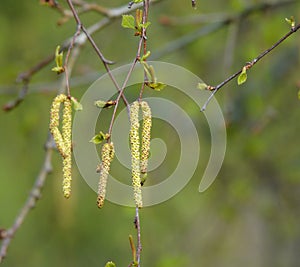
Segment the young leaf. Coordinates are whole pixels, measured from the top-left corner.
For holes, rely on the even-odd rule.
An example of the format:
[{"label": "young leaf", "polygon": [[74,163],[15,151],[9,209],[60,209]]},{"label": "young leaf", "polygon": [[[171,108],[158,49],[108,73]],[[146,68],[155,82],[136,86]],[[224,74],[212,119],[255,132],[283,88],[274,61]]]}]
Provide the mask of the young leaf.
[{"label": "young leaf", "polygon": [[294,16],[292,16],[288,19],[289,18],[285,18],[286,22],[290,24],[291,28],[295,28],[295,21]]},{"label": "young leaf", "polygon": [[99,108],[104,108],[106,104],[106,101],[98,100],[94,102],[94,105]]},{"label": "young leaf", "polygon": [[244,66],[241,73],[238,78],[238,85],[240,85],[246,82],[247,78],[247,70],[245,66]]},{"label": "young leaf", "polygon": [[71,97],[71,99],[73,103],[75,111],[79,111],[83,110],[83,106],[79,103],[77,99],[73,97]]},{"label": "young leaf", "polygon": [[91,142],[97,145],[98,144],[102,143],[103,141],[108,139],[109,138],[109,134],[106,133],[105,135],[101,130],[99,133],[100,134],[95,135],[89,142]]},{"label": "young leaf", "polygon": [[140,28],[144,28],[145,29],[152,23],[148,21],[149,22],[147,22],[144,24],[141,23],[137,26]]},{"label": "young leaf", "polygon": [[166,84],[165,84],[161,82],[156,82],[154,83],[147,83],[148,86],[156,91],[160,91],[166,87]]},{"label": "young leaf", "polygon": [[115,102],[117,101],[111,101],[113,100],[106,101],[98,100],[94,102],[94,105],[99,108],[110,108],[117,103]]},{"label": "young leaf", "polygon": [[115,263],[111,261],[110,261],[106,263],[105,267],[116,267]]},{"label": "young leaf", "polygon": [[198,87],[197,85],[198,89],[202,90],[206,90],[208,86],[207,85],[206,83],[198,83]]},{"label": "young leaf", "polygon": [[55,57],[56,67],[52,68],[51,70],[57,73],[58,74],[62,73],[63,71],[64,73],[63,60],[63,52],[60,53],[60,46],[57,46],[56,49],[55,53]]},{"label": "young leaf", "polygon": [[140,61],[144,61],[150,56],[151,52],[150,51],[146,51],[148,52],[142,56],[140,60]]},{"label": "young leaf", "polygon": [[135,26],[135,20],[133,16],[131,15],[122,15],[122,24],[121,22],[122,27],[126,28],[130,28],[135,30],[136,29]]}]

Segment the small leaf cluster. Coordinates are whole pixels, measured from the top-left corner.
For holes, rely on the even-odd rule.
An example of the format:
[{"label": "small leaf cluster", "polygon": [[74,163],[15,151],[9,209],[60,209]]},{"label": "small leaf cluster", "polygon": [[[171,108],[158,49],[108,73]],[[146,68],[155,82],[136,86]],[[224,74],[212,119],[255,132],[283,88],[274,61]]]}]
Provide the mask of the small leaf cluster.
[{"label": "small leaf cluster", "polygon": [[102,143],[104,141],[109,139],[110,135],[107,133],[103,133],[101,130],[98,134],[93,137],[93,138],[89,141],[97,145],[98,144]]},{"label": "small leaf cluster", "polygon": [[[146,85],[152,89],[157,90],[155,91],[160,91],[166,87],[166,84],[157,81],[157,79],[154,68],[153,66],[148,64],[145,60],[145,56],[143,56],[140,61],[143,67],[148,79],[149,80],[145,82]],[[148,51],[146,55],[150,56],[150,51]]]},{"label": "small leaf cluster", "polygon": [[286,22],[290,25],[292,29],[294,29],[296,25],[296,22],[294,16],[292,16],[288,19],[289,18],[285,18]]},{"label": "small leaf cluster", "polygon": [[54,68],[50,69],[58,74],[64,73],[65,69],[63,65],[63,52],[60,52],[60,46],[57,46],[56,49],[55,53],[55,57],[56,67],[52,67]]},{"label": "small leaf cluster", "polygon": [[134,35],[137,36],[142,36],[143,30],[143,29],[147,29],[147,28],[151,23],[149,22],[143,23],[143,11],[137,8],[135,18],[131,15],[122,15],[122,24],[121,22],[122,27],[132,29],[135,31]]}]

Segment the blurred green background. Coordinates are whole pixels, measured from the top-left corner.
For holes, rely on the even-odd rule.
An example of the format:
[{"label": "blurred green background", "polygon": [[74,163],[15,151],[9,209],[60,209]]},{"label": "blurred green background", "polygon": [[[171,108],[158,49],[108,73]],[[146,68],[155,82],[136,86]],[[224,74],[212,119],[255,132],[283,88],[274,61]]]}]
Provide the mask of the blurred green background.
[{"label": "blurred green background", "polygon": [[[142,266],[160,267],[191,266],[257,266],[299,266],[300,232],[300,166],[299,131],[300,104],[297,95],[300,85],[299,66],[300,33],[296,33],[249,71],[247,84],[238,87],[235,80],[221,90],[217,96],[223,110],[227,125],[227,148],[225,160],[217,179],[207,191],[199,193],[198,188],[209,154],[210,137],[203,115],[195,106],[178,98],[170,92],[161,92],[184,106],[198,129],[201,141],[201,157],[197,171],[187,186],[176,196],[164,203],[141,210],[142,238]],[[113,260],[119,266],[128,266],[132,258],[127,235],[135,235],[133,223],[135,210],[107,202],[101,211],[95,205],[96,195],[87,185],[74,166],[73,196],[68,200],[64,199],[61,192],[61,157],[55,152],[53,159],[54,172],[47,179],[42,197],[13,239],[3,266],[74,266],[104,266],[108,260]],[[0,228],[9,228],[26,199],[43,161],[44,153],[43,147],[47,136],[50,104],[57,91],[58,76],[50,70],[54,63],[44,69],[32,79],[29,94],[21,105],[11,112],[0,111],[1,139],[0,170]],[[292,15],[300,22],[300,9],[299,0],[289,5],[254,13],[246,18],[224,26],[211,34],[197,38],[191,43],[171,53],[163,53],[158,59],[185,67],[213,86],[219,83],[270,46],[290,30],[284,19]],[[14,83],[18,74],[26,70],[55,51],[55,47],[73,34],[76,26],[72,19],[62,26],[56,26],[61,14],[35,1],[17,1],[1,0],[0,9],[0,104],[2,105],[15,98],[21,86]],[[189,0],[164,0],[151,8],[148,46],[155,56],[173,41],[187,34],[194,36],[201,28],[216,24],[199,22],[199,18],[219,20],[223,15],[238,14],[250,6],[258,5],[265,2],[257,0],[198,1],[198,9],[192,9]],[[94,36],[97,43],[106,57],[117,62],[116,66],[131,62],[135,56],[138,40],[129,30],[121,29],[120,20],[116,20]],[[105,71],[89,44],[85,44],[72,75],[78,78],[72,89],[72,93],[79,98],[94,80],[84,81],[92,73]],[[157,120],[152,136],[164,138],[170,152],[160,174],[171,173],[178,160],[178,150],[173,148],[178,140],[170,128],[161,126]],[[81,16],[85,24],[90,25],[100,19],[100,15],[93,13]],[[101,5],[116,8],[127,1],[95,1]],[[178,24],[166,26],[160,22],[169,20]],[[134,100],[134,89],[127,96]],[[147,91],[146,95],[160,94]]]}]

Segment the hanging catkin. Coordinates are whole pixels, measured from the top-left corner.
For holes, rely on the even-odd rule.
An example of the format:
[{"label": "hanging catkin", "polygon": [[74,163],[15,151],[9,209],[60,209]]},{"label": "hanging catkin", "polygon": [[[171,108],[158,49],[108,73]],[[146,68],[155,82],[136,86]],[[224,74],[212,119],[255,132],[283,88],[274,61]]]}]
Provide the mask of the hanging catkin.
[{"label": "hanging catkin", "polygon": [[143,181],[144,179],[145,180],[147,175],[148,161],[150,149],[150,143],[151,131],[152,121],[151,110],[147,102],[143,101],[139,104],[141,105],[143,120],[142,136],[141,147],[141,148],[140,171],[143,176]]},{"label": "hanging catkin", "polygon": [[97,207],[101,208],[103,207],[106,193],[106,189],[107,181],[111,163],[114,157],[114,146],[112,142],[110,143],[105,143],[102,148],[101,155],[100,173],[100,177],[98,187]]},{"label": "hanging catkin", "polygon": [[134,193],[134,198],[136,206],[140,208],[143,206],[142,201],[141,185],[140,170],[140,151],[139,128],[139,103],[140,102],[137,101],[133,102],[130,108],[130,125],[131,123],[130,132],[131,157],[132,178],[132,182]]},{"label": "hanging catkin", "polygon": [[64,142],[64,148],[65,156],[63,156],[63,193],[66,198],[69,198],[71,194],[71,187],[72,177],[71,173],[72,161],[72,153],[71,149],[72,149],[71,136],[71,132],[72,110],[72,105],[71,101],[68,97],[64,103],[63,117],[62,126],[62,135]]},{"label": "hanging catkin", "polygon": [[[71,99],[63,94],[59,94],[61,95],[56,96],[53,101],[50,113],[50,123],[49,127],[57,148],[61,155],[63,159],[63,193],[66,198],[69,198],[71,193],[71,165],[72,161],[71,154],[71,146],[72,148],[71,139],[71,132],[72,110],[72,106]],[[61,103],[64,104],[62,124],[62,135],[59,129],[59,118],[60,120],[59,112]]]}]

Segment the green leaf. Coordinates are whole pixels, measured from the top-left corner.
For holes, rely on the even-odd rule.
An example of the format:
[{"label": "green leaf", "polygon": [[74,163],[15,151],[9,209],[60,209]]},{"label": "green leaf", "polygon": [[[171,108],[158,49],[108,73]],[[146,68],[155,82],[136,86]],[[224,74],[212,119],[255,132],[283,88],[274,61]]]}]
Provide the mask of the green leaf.
[{"label": "green leaf", "polygon": [[144,24],[141,23],[137,26],[140,28],[145,28],[145,29],[152,23],[148,21],[149,22],[147,22]]},{"label": "green leaf", "polygon": [[65,71],[63,67],[52,67],[54,68],[50,69],[58,74],[60,74],[64,72]]},{"label": "green leaf", "polygon": [[99,108],[104,108],[107,102],[106,101],[98,100],[94,102],[94,105]]},{"label": "green leaf", "polygon": [[102,143],[103,141],[108,139],[109,138],[109,134],[108,133],[104,134],[101,130],[99,133],[100,134],[95,135],[89,142],[91,142],[97,145],[98,144]]},{"label": "green leaf", "polygon": [[116,267],[115,263],[111,261],[110,261],[106,263],[105,267]]},{"label": "green leaf", "polygon": [[166,87],[167,85],[161,82],[157,82],[155,83],[149,83],[147,84],[148,86],[156,91],[160,91]]},{"label": "green leaf", "polygon": [[110,108],[117,103],[115,102],[117,101],[111,101],[113,100],[106,101],[98,100],[94,102],[95,103],[93,104],[99,108]]},{"label": "green leaf", "polygon": [[247,70],[245,66],[244,66],[241,73],[238,78],[237,83],[238,81],[238,85],[240,85],[246,82],[247,78]]},{"label": "green leaf", "polygon": [[82,104],[80,104],[76,98],[72,97],[71,98],[71,99],[73,103],[75,111],[79,111],[83,110],[83,108]]},{"label": "green leaf", "polygon": [[288,24],[289,22],[289,24],[293,29],[295,26],[295,21],[294,16],[291,16],[290,19],[286,18],[285,19]]},{"label": "green leaf", "polygon": [[198,87],[197,85],[198,89],[202,90],[206,90],[208,86],[206,83],[198,83]]},{"label": "green leaf", "polygon": [[59,50],[60,52],[60,48],[59,44],[56,48],[55,57],[56,64],[58,67],[62,67],[63,61],[63,52],[60,53]]},{"label": "green leaf", "polygon": [[300,89],[298,92],[298,98],[300,101]]},{"label": "green leaf", "polygon": [[63,52],[60,53],[60,47],[59,45],[56,47],[55,56],[56,67],[52,68],[51,70],[57,73],[58,74],[59,74],[65,71],[64,67],[63,66]]},{"label": "green leaf", "polygon": [[145,61],[151,54],[150,50],[149,52],[148,50],[147,53],[142,56],[140,60],[141,61]]},{"label": "green leaf", "polygon": [[121,22],[122,27],[126,28],[130,28],[135,30],[136,29],[135,26],[135,20],[133,16],[131,15],[122,15],[122,24]]},{"label": "green leaf", "polygon": [[134,0],[131,2],[135,3],[139,3],[144,1],[142,0]]}]

